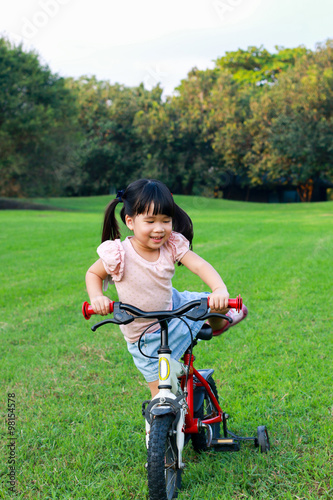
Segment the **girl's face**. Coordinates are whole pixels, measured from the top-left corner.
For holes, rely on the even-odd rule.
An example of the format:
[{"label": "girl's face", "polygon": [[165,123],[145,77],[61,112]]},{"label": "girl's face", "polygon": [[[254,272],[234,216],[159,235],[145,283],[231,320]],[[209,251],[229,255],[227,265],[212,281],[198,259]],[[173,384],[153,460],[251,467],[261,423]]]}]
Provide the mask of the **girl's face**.
[{"label": "girl's face", "polygon": [[134,232],[134,238],[137,244],[146,250],[150,250],[153,251],[158,249],[169,239],[172,229],[172,219],[170,216],[159,214],[154,215],[153,212],[154,208],[152,204],[149,208],[148,212],[131,217],[127,215],[125,217],[127,227]]}]

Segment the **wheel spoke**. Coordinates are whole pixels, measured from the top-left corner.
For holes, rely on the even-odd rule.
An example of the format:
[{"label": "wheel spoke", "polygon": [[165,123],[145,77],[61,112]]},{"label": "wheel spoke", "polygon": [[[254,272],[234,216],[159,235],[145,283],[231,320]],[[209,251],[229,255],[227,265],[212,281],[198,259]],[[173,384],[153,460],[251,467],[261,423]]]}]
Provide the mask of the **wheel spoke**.
[{"label": "wheel spoke", "polygon": [[[177,472],[173,471],[173,474],[168,474],[166,478],[166,484],[167,496],[169,497],[170,492],[174,492],[175,485],[176,481],[176,473]],[[170,478],[167,477],[170,476]]]},{"label": "wheel spoke", "polygon": [[165,471],[166,483],[167,497],[171,493],[173,494],[176,485],[177,475],[177,463],[176,454],[173,446],[172,439],[168,436],[167,441],[165,457]]}]

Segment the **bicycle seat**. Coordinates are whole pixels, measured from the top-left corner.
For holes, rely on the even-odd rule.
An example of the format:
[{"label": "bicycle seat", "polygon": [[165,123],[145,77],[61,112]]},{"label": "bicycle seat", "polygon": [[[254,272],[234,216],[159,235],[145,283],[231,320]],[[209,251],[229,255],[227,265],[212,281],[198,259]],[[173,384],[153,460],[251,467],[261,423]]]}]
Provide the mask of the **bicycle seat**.
[{"label": "bicycle seat", "polygon": [[205,323],[204,323],[201,329],[198,333],[196,337],[197,340],[202,340],[207,341],[211,339],[213,335],[213,331],[209,324]]}]

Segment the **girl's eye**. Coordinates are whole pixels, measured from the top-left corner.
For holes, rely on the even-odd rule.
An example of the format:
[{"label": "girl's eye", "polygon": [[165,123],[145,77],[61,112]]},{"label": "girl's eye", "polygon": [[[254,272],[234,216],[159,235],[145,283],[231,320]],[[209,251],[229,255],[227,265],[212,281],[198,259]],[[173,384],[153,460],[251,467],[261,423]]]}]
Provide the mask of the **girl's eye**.
[{"label": "girl's eye", "polygon": [[[171,223],[171,219],[167,219],[162,221],[164,222],[162,223],[167,223],[165,224]],[[149,224],[152,224],[156,221],[152,220],[146,220],[145,222]]]}]

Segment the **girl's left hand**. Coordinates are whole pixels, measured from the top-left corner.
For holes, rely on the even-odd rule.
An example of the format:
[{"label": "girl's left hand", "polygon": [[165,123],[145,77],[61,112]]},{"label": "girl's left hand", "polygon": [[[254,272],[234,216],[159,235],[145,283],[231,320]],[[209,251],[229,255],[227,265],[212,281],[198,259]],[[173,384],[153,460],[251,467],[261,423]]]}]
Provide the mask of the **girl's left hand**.
[{"label": "girl's left hand", "polygon": [[222,313],[227,312],[228,308],[228,304],[229,296],[228,290],[225,287],[221,288],[223,287],[215,289],[210,295],[209,298],[209,306],[212,312],[213,311],[217,311]]}]

